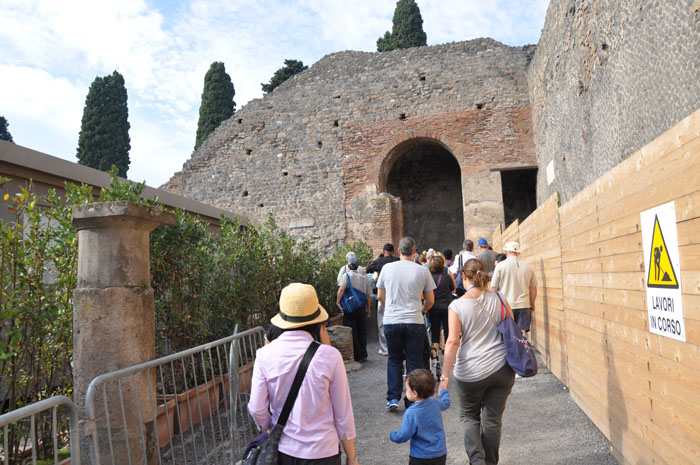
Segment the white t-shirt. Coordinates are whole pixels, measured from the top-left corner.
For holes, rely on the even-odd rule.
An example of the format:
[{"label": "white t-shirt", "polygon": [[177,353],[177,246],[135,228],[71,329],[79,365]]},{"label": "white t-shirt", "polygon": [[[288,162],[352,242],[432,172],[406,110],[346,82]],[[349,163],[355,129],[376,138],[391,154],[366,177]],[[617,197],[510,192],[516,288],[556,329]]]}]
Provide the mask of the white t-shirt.
[{"label": "white t-shirt", "polygon": [[[341,267],[338,273],[337,279],[336,281],[340,287],[340,282],[342,277],[344,276],[346,272],[348,272],[353,271],[349,269],[347,265],[343,265],[345,266]],[[366,274],[365,269],[363,266],[358,266],[357,270],[356,271],[361,274]]]},{"label": "white t-shirt", "polygon": [[474,258],[478,258],[470,252],[463,251],[454,258],[454,263],[447,270],[454,275],[457,275],[459,272],[460,258],[461,256],[461,265],[463,266],[468,260]]},{"label": "white t-shirt", "polygon": [[347,277],[350,276],[350,281],[356,291],[362,293],[370,295],[372,291],[370,284],[369,279],[365,273],[361,273],[356,270],[348,270],[347,274],[343,273],[339,281],[339,287],[345,288],[347,293],[349,287]]},{"label": "white t-shirt", "polygon": [[433,291],[436,287],[428,268],[419,265],[408,259],[389,263],[384,266],[377,282],[377,288],[385,289],[385,299],[383,324],[424,324],[423,317],[421,310],[423,306],[422,301],[424,292]]}]

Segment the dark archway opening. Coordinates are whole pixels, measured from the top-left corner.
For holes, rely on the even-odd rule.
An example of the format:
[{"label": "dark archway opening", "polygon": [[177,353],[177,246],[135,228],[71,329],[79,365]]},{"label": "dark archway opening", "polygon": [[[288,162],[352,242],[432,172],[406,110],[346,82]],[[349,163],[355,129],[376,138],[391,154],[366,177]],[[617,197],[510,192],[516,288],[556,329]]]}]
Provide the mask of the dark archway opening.
[{"label": "dark archway opening", "polygon": [[431,247],[440,251],[450,247],[453,251],[460,250],[464,237],[464,224],[462,200],[461,172],[459,164],[451,153],[437,142],[424,141],[411,144],[398,154],[388,176],[386,186],[388,193],[401,198],[403,214],[403,233],[414,238],[420,251]]},{"label": "dark archway opening", "polygon": [[537,208],[536,194],[537,168],[532,169],[518,169],[501,171],[501,177],[502,193],[504,212],[504,220],[506,228],[517,219],[520,223]]}]

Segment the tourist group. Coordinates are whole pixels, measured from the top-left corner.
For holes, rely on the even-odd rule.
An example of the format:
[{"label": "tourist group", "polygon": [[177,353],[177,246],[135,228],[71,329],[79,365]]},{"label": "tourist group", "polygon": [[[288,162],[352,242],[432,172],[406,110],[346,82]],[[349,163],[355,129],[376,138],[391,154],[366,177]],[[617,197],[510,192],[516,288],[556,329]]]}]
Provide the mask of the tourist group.
[{"label": "tourist group", "polygon": [[[367,325],[372,299],[376,299],[380,354],[387,356],[386,410],[399,410],[401,399],[405,410],[400,430],[391,431],[389,437],[392,442],[410,442],[409,464],[446,464],[447,449],[441,411],[450,407],[449,382],[454,382],[466,453],[472,465],[498,464],[502,417],[516,374],[506,360],[506,347],[497,326],[505,318],[513,318],[525,337],[530,328],[531,313],[535,310],[537,280],[530,266],[521,260],[519,244],[511,241],[503,246],[504,254],[495,253],[484,238],[479,239],[477,252],[471,239],[464,240],[463,248],[455,257],[450,249],[439,253],[431,249],[418,255],[414,238],[405,237],[400,240],[397,252],[393,244],[387,243],[379,256],[363,267],[353,252],[346,254],[347,264],[339,270],[336,304],[343,313],[344,324],[352,328],[354,356],[359,363],[367,360]],[[265,345],[257,353],[248,408],[259,427],[278,434],[278,460],[281,465],[340,465],[342,446],[349,465],[359,464],[354,444],[355,425],[347,376],[340,352],[331,346],[324,324],[329,315],[320,304],[315,289],[308,284],[292,283],[282,290],[279,300],[280,311],[272,320]],[[437,380],[430,370],[430,353],[443,355],[443,375]]]}]

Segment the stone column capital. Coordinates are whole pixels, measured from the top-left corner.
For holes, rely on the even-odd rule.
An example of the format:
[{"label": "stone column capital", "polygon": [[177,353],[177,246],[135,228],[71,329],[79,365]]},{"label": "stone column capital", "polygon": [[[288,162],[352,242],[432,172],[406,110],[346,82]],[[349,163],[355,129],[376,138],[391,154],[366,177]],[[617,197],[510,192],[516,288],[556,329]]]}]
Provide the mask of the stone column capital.
[{"label": "stone column capital", "polygon": [[150,231],[161,225],[174,225],[176,221],[173,213],[156,209],[125,200],[123,201],[102,202],[74,205],[72,211],[72,224],[78,231],[87,229],[118,228],[116,229],[126,228]]}]

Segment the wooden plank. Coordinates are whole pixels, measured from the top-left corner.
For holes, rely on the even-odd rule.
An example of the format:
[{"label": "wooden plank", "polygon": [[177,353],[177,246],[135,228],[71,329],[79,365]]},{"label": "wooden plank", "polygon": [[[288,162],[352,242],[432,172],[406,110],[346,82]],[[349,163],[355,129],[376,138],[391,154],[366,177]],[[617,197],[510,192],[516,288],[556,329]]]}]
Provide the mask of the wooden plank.
[{"label": "wooden plank", "polygon": [[692,159],[692,155],[700,153],[700,138],[696,138],[685,145],[676,149],[642,170],[638,170],[625,176],[622,172],[611,174],[612,183],[604,183],[598,191],[596,197],[596,201],[600,207],[601,223],[613,219],[616,212],[642,211],[675,198],[679,197],[697,190],[698,183],[694,181],[700,176],[700,171]]},{"label": "wooden plank", "polygon": [[671,424],[678,430],[696,441],[700,442],[700,422],[696,421],[700,418],[700,408],[696,402],[699,396],[684,390],[678,390],[673,381],[666,379],[660,379],[653,377],[650,384],[652,393],[651,397],[653,406],[652,410]]},{"label": "wooden plank", "polygon": [[566,301],[566,307],[567,311],[574,311],[606,320],[634,327],[643,330],[648,330],[648,313],[646,309],[642,310],[625,308],[616,305],[577,299],[568,298]]},{"label": "wooden plank", "polygon": [[[691,245],[696,245],[700,243],[700,236],[698,233],[700,230],[700,218],[694,218],[677,223],[677,231],[679,247]],[[700,262],[694,261],[696,269],[700,268]]]},{"label": "wooden plank", "polygon": [[[617,289],[645,290],[646,288],[644,273],[640,272],[600,273],[584,273],[580,274],[564,272],[563,286],[598,287]],[[681,279],[685,281],[685,275]]]},{"label": "wooden plank", "polygon": [[567,262],[567,273],[611,272],[633,272],[635,271],[644,272],[644,258],[642,254],[637,252],[632,253],[620,254],[612,256],[601,256]]},{"label": "wooden plank", "polygon": [[655,354],[651,354],[648,360],[649,366],[654,380],[661,382],[665,380],[670,382],[672,387],[682,392],[684,397],[688,396],[690,400],[696,403],[696,405],[700,405],[700,373],[696,367],[688,367],[674,362]]},{"label": "wooden plank", "polygon": [[691,319],[684,315],[684,323],[686,334],[686,342],[696,346],[700,346],[700,321]]},{"label": "wooden plank", "polygon": [[700,295],[696,294],[688,294],[684,292],[683,295],[683,309],[684,317],[696,321],[700,321]]},{"label": "wooden plank", "polygon": [[562,238],[562,264],[574,261],[604,256],[613,256],[628,253],[642,253],[643,249],[641,232],[626,236],[622,236],[583,246],[572,242]]},{"label": "wooden plank", "polygon": [[624,309],[646,310],[646,290],[634,290],[604,289],[600,288],[594,289],[579,287],[567,287],[564,294],[565,298],[575,298],[589,301],[593,303],[600,302],[619,306]]}]

